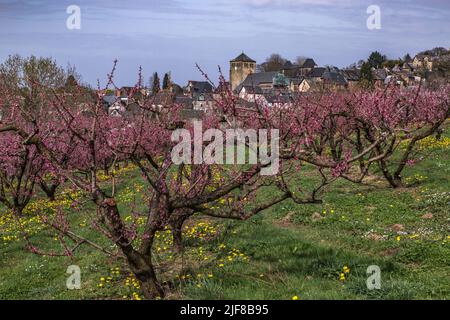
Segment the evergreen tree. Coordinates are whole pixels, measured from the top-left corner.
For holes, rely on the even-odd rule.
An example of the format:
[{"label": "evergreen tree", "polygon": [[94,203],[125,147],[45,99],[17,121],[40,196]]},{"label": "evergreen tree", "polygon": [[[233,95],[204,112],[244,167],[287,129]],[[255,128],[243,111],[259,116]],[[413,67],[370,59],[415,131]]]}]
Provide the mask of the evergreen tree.
[{"label": "evergreen tree", "polygon": [[155,72],[152,77],[151,84],[151,90],[153,95],[157,94],[161,89],[160,83],[160,79],[157,72]]},{"label": "evergreen tree", "polygon": [[366,88],[372,88],[374,83],[373,75],[372,72],[372,68],[369,62],[365,62],[361,67],[361,72],[359,82],[361,87]]},{"label": "evergreen tree", "polygon": [[411,62],[412,60],[412,59],[409,53],[408,53],[404,56],[403,61],[406,62]]},{"label": "evergreen tree", "polygon": [[168,73],[165,73],[163,80],[163,85],[162,89],[164,90],[168,90],[171,89],[172,86],[171,79],[169,71]]},{"label": "evergreen tree", "polygon": [[372,68],[380,68],[387,59],[387,57],[379,52],[377,51],[373,52],[372,52],[367,61]]}]

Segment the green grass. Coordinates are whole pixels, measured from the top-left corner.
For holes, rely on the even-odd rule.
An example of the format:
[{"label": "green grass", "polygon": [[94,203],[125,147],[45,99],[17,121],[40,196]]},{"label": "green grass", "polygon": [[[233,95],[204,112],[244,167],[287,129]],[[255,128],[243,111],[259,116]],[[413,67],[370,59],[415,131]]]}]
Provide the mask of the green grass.
[{"label": "green grass", "polygon": [[[164,271],[160,278],[168,283],[168,299],[291,299],[295,294],[302,299],[450,299],[450,186],[450,166],[449,149],[436,151],[434,155],[415,166],[406,168],[405,177],[423,176],[413,186],[396,190],[386,188],[383,181],[377,187],[359,186],[341,180],[330,187],[323,197],[324,203],[319,205],[297,205],[290,201],[286,201],[245,222],[239,222],[207,219],[221,231],[217,235],[204,241],[188,241],[183,274],[191,274],[191,278],[181,281],[176,278],[181,257],[175,257],[174,268],[165,268],[163,256],[157,261]],[[130,297],[131,290],[123,284],[127,274],[126,265],[84,246],[73,258],[45,257],[33,255],[23,250],[24,242],[0,243],[0,299],[120,299],[124,296]],[[80,265],[82,272],[82,290],[66,290],[66,267],[73,264]],[[378,265],[381,269],[382,290],[368,290],[366,284],[366,270],[369,265]],[[121,184],[118,192],[123,192],[127,186],[132,187],[140,178],[136,172],[130,172]],[[51,249],[57,243],[48,234],[38,234],[32,239]],[[109,276],[113,267],[120,267],[121,273],[103,287],[98,287],[101,277]],[[234,248],[244,253],[248,261],[237,259],[227,262],[228,251]],[[92,207],[74,215],[73,220],[79,224]],[[202,250],[211,256],[205,262],[193,257]],[[338,281],[344,265],[350,268],[345,281]],[[99,238],[95,231],[85,228],[81,232]],[[400,223],[403,227],[399,234],[391,227]],[[423,214],[433,214],[432,218],[424,219]],[[106,240],[98,238],[99,242],[106,244]],[[223,267],[219,266],[222,258],[225,262]],[[127,210],[127,205],[122,203],[121,208]],[[262,197],[273,191],[268,189]],[[202,217],[194,217],[194,223]]]}]

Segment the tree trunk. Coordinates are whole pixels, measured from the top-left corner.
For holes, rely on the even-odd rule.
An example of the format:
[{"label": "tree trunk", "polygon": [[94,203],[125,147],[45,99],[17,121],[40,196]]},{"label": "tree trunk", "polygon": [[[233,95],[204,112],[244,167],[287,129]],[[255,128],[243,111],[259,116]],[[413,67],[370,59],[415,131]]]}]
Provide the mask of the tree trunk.
[{"label": "tree trunk", "polygon": [[173,239],[174,248],[176,253],[182,253],[184,249],[182,235],[182,228],[184,221],[184,219],[180,219],[176,221],[171,225],[172,229]]},{"label": "tree trunk", "polygon": [[[389,169],[388,165],[384,159],[379,159],[378,164],[383,174],[383,175],[388,182],[391,187],[393,188],[397,188],[402,186],[401,179],[399,176],[393,176],[389,170]],[[378,155],[383,154],[383,150],[378,146],[376,147],[377,153]],[[373,142],[373,139],[369,140]]]},{"label": "tree trunk", "polygon": [[392,188],[400,188],[406,186],[403,183],[401,176],[394,175],[393,178],[393,184],[390,184],[394,187]]},{"label": "tree trunk", "polygon": [[380,160],[379,163],[381,169],[384,176],[392,188],[398,188],[402,186],[403,185],[400,177],[393,177],[389,171],[386,163],[382,160]]},{"label": "tree trunk", "polygon": [[127,260],[129,266],[131,270],[141,284],[141,289],[146,299],[153,299],[157,297],[164,297],[164,292],[157,279],[156,274],[151,259],[151,244],[153,241],[152,237],[146,241],[149,242],[149,248],[145,253],[141,253],[134,249],[130,241],[127,236],[127,230],[120,216],[115,199],[111,198],[106,198],[100,192],[94,196],[100,200],[101,206],[104,210],[104,213],[112,229],[112,235],[115,240],[116,245],[121,249]]},{"label": "tree trunk", "polygon": [[58,186],[58,184],[51,184],[49,187],[46,183],[42,182],[43,183],[40,183],[41,188],[44,192],[49,200],[51,201],[55,201],[56,190]]},{"label": "tree trunk", "polygon": [[138,252],[134,250],[128,252],[124,252],[131,270],[140,283],[140,286],[145,298],[147,299],[164,298],[164,293],[163,289],[159,283],[157,279],[155,271],[153,266],[149,257],[145,257]]}]

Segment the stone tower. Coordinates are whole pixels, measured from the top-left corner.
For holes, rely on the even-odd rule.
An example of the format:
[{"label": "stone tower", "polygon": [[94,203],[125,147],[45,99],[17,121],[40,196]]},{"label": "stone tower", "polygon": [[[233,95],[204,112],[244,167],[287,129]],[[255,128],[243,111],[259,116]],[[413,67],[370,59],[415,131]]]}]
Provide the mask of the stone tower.
[{"label": "stone tower", "polygon": [[234,90],[246,79],[249,74],[255,73],[256,69],[256,62],[243,53],[234,59],[230,61],[230,81],[232,90]]}]

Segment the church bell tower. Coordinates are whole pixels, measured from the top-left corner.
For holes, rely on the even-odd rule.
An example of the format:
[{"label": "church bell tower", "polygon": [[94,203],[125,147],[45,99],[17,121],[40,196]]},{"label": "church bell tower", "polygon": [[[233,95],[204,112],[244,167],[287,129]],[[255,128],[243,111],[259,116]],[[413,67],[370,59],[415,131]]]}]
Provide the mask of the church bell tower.
[{"label": "church bell tower", "polygon": [[255,73],[256,69],[256,61],[250,58],[244,53],[243,53],[234,59],[230,61],[230,81],[232,90],[234,90],[246,79],[249,74]]}]

